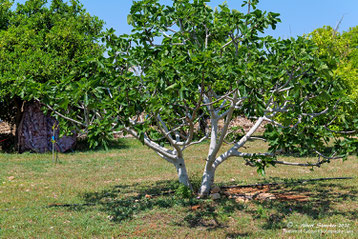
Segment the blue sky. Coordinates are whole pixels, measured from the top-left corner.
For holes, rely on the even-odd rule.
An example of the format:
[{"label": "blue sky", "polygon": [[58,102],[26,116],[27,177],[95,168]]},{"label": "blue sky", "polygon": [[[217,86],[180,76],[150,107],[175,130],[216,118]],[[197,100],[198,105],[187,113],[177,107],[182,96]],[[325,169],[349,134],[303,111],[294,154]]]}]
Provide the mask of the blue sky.
[{"label": "blue sky", "polygon": [[[340,19],[345,16],[340,26],[340,31],[346,31],[351,27],[358,25],[358,0],[260,0],[259,9],[281,13],[281,21],[276,30],[267,32],[267,33],[276,37],[281,37],[285,38],[311,32],[315,29],[325,25],[336,26]],[[119,33],[130,33],[130,28],[127,24],[127,16],[129,12],[132,1],[124,0],[83,0],[82,2],[88,11],[106,21],[108,27],[113,27]],[[242,0],[226,0],[230,8],[240,9]],[[223,0],[213,0],[208,4],[214,7],[224,2]],[[161,2],[170,4],[171,0],[162,0]]]},{"label": "blue sky", "polygon": [[[339,29],[339,32],[346,31],[351,27],[358,25],[358,0],[260,0],[259,9],[281,13],[281,22],[275,31],[267,31],[267,33],[276,37],[281,37],[285,38],[300,35],[311,32],[315,29],[325,25],[329,25],[335,27],[342,17],[344,17]],[[127,23],[127,19],[132,1],[130,0],[81,0],[87,10],[91,15],[95,15],[106,22],[106,27],[116,29],[117,33],[130,33],[131,28]],[[226,0],[230,8],[240,9],[242,0]],[[209,5],[214,7],[224,2],[223,0],[211,0]],[[162,3],[170,4],[173,1],[167,0],[161,0]],[[24,2],[24,0],[18,0],[17,2]]]}]

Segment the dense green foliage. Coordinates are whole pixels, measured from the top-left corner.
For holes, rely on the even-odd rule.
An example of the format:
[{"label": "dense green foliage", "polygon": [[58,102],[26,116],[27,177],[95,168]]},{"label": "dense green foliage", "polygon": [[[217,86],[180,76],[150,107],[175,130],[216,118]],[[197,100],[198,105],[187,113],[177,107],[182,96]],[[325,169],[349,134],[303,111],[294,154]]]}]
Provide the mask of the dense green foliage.
[{"label": "dense green foliage", "polygon": [[[70,72],[80,67],[79,63],[90,56],[97,57],[102,55],[103,51],[98,43],[99,38],[102,30],[103,22],[96,17],[91,16],[86,12],[81,4],[76,0],[68,1],[54,0],[48,5],[46,0],[29,0],[22,4],[18,4],[15,8],[11,8],[13,2],[6,0],[0,0],[0,17],[1,21],[0,32],[0,101],[1,108],[6,110],[0,111],[0,118],[5,119],[13,118],[20,111],[11,109],[21,108],[23,101],[30,101],[36,99],[44,100],[43,94],[50,90],[54,95],[58,94],[45,86],[49,82],[58,82],[64,77],[68,76]],[[79,81],[78,77],[73,81]]]},{"label": "dense green foliage", "polygon": [[328,26],[320,28],[309,34],[309,37],[316,43],[319,48],[319,55],[328,59],[335,68],[334,73],[342,79],[347,87],[346,95],[354,102],[344,109],[348,115],[356,115],[358,111],[358,26],[352,28],[346,32],[340,33]]}]

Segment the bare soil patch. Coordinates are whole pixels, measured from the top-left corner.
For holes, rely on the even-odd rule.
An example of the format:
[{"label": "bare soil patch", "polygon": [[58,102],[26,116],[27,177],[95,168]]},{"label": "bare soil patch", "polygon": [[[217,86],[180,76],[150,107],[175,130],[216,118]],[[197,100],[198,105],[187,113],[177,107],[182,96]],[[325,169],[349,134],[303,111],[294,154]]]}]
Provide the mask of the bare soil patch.
[{"label": "bare soil patch", "polygon": [[226,195],[229,198],[234,198],[238,202],[247,202],[251,200],[257,200],[261,201],[266,200],[293,201],[304,202],[309,200],[309,196],[304,193],[297,194],[297,192],[293,193],[294,192],[277,192],[278,186],[272,186],[266,185],[264,186],[255,187],[235,188],[230,188],[222,190],[222,194]]}]

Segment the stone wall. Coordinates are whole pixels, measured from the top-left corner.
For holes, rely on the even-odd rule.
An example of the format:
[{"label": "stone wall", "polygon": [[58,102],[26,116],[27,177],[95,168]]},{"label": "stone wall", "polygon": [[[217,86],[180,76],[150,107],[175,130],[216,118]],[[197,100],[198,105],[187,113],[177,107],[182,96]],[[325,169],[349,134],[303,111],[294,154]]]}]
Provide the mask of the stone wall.
[{"label": "stone wall", "polygon": [[15,126],[14,128],[11,132],[11,128],[9,124],[5,122],[0,122],[0,134],[8,134],[12,133],[15,134]]}]

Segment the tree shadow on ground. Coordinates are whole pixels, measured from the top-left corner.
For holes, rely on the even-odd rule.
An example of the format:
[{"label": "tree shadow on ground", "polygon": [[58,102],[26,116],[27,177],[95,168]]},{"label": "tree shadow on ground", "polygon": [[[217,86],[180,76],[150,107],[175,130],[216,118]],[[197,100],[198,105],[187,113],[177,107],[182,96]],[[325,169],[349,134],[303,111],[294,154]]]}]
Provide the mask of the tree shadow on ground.
[{"label": "tree shadow on ground", "polygon": [[0,133],[0,153],[15,153],[16,151],[15,147],[16,143],[16,139],[14,135],[12,134],[6,134]]},{"label": "tree shadow on ground", "polygon": [[[98,192],[89,192],[79,195],[86,202],[82,205],[75,205],[71,208],[74,210],[82,210],[84,209],[83,205],[96,205],[101,207],[99,209],[109,214],[111,221],[117,222],[133,219],[134,216],[142,212],[151,210],[155,208],[170,208],[177,206],[188,208],[198,204],[200,200],[194,197],[184,198],[178,195],[177,194],[179,183],[176,181],[158,181],[149,186],[137,183],[130,185],[117,185],[105,190]],[[189,217],[187,221],[192,221]]]},{"label": "tree shadow on ground", "polygon": [[[142,183],[137,183],[130,185],[117,185],[101,191],[95,192],[89,192],[79,195],[83,199],[84,203],[79,205],[65,205],[71,210],[86,210],[90,206],[95,206],[101,211],[107,213],[110,220],[119,223],[124,220],[131,220],[138,214],[158,208],[171,208],[178,207],[178,212],[175,216],[177,220],[170,222],[178,226],[194,228],[197,227],[206,228],[206,230],[215,230],[218,228],[228,227],[227,221],[221,219],[233,216],[239,212],[245,213],[250,215],[256,220],[264,220],[262,227],[263,230],[279,229],[286,227],[286,220],[291,214],[296,213],[306,216],[314,220],[331,217],[335,215],[340,215],[350,220],[358,220],[358,213],[352,209],[337,209],[334,205],[347,201],[357,201],[358,189],[353,186],[346,186],[338,183],[324,182],[309,182],[305,184],[294,184],[294,180],[290,180],[291,184],[276,185],[269,191],[273,193],[288,193],[307,196],[311,199],[305,202],[292,200],[273,200],[257,201],[253,200],[249,202],[250,206],[244,203],[237,203],[235,199],[231,199],[224,197],[217,201],[198,199],[194,197],[184,198],[178,195],[178,182],[174,181],[159,181],[150,185]],[[230,233],[226,237],[233,237],[235,233]]]},{"label": "tree shadow on ground", "polygon": [[[0,134],[0,153],[7,153],[11,154],[14,153],[18,153],[16,149],[16,139],[14,135],[10,134]],[[91,148],[89,142],[85,139],[78,139],[74,148],[66,152],[67,153],[75,153],[82,152],[80,153],[92,152],[96,152],[101,151],[106,149],[102,146],[99,146],[95,148]],[[121,139],[113,139],[115,140],[110,140],[108,143],[107,149],[110,150],[115,150],[126,149],[130,147],[126,142],[125,140]],[[46,152],[49,153],[50,151]]]},{"label": "tree shadow on ground", "polygon": [[[78,195],[85,202],[81,204],[59,204],[49,205],[52,207],[65,207],[73,211],[93,210],[89,207],[95,207],[99,210],[108,214],[108,218],[113,222],[119,223],[125,220],[131,220],[141,213],[156,209],[167,209],[176,207],[180,208],[179,214],[174,216],[179,220],[174,219],[169,223],[179,226],[194,228],[199,227],[211,230],[226,226],[219,222],[218,215],[216,211],[217,203],[210,200],[197,199],[194,194],[188,197],[183,196],[181,191],[179,182],[172,180],[167,180],[163,181],[158,181],[150,185],[140,183],[136,183],[129,185],[117,185],[101,191],[95,192],[88,192]],[[231,201],[227,201],[218,203],[223,206],[224,210],[231,213],[237,210],[242,210],[243,206]],[[180,214],[179,219],[176,217]]]},{"label": "tree shadow on ground", "polygon": [[[76,145],[72,152],[83,152],[81,153],[90,152],[95,152],[103,150],[105,150],[106,149],[102,146],[98,146],[94,148],[92,148],[90,147],[90,143],[86,140],[88,139],[82,138],[84,139],[79,139],[76,141]],[[124,149],[129,148],[129,147],[123,139],[113,139],[108,142],[108,150],[113,150]]]}]

